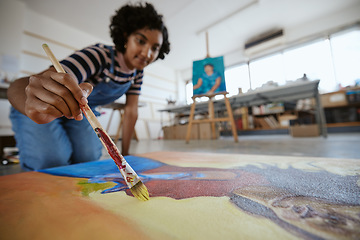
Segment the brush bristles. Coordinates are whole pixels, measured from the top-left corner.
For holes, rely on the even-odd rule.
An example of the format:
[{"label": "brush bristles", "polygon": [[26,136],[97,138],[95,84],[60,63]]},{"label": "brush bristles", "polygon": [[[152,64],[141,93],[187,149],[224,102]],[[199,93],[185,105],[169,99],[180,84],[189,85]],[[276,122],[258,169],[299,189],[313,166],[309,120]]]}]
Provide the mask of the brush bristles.
[{"label": "brush bristles", "polygon": [[145,201],[149,200],[149,193],[145,185],[140,181],[132,187],[130,189],[133,195],[140,200]]}]

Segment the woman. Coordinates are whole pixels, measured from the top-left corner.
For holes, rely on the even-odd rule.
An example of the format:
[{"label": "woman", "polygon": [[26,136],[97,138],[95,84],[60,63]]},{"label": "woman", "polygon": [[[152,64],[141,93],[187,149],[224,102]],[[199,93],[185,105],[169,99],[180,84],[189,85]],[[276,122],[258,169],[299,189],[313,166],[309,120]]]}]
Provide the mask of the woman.
[{"label": "woman", "polygon": [[[215,93],[213,92],[219,92],[220,89],[218,89],[221,83],[221,75],[217,72],[214,71],[214,65],[208,63],[204,65],[204,71],[202,75],[198,80],[196,84],[193,86],[194,94],[195,95],[205,94],[206,95],[211,95]],[[223,89],[225,88],[220,88]]]},{"label": "woman", "polygon": [[83,162],[98,160],[101,156],[101,143],[88,122],[83,117],[78,103],[88,103],[93,110],[97,106],[110,103],[126,93],[126,105],[124,111],[122,146],[122,155],[128,155],[131,137],[133,133],[138,114],[138,100],[141,88],[144,68],[157,59],[163,59],[170,50],[170,44],[168,40],[168,33],[162,19],[151,4],[126,5],[120,8],[112,18],[110,30],[115,47],[102,44],[93,45],[76,52],[60,62],[67,73],[56,73],[55,69],[51,67],[39,74],[19,79],[12,83],[8,90],[8,98],[13,107],[10,114],[16,141],[19,149],[21,165],[26,170],[35,170]]}]

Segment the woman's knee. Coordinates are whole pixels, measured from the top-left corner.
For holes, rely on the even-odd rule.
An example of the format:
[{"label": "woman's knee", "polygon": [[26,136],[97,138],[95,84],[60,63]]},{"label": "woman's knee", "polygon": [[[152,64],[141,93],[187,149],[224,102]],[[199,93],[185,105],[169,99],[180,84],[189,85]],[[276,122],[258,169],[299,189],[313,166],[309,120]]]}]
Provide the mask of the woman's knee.
[{"label": "woman's knee", "polygon": [[27,148],[20,148],[19,155],[20,153],[20,161],[23,168],[27,170],[38,170],[55,167],[69,165],[70,163],[71,150],[68,148],[54,148],[47,150],[42,149],[41,151],[36,151],[36,148],[31,151],[27,150]]}]

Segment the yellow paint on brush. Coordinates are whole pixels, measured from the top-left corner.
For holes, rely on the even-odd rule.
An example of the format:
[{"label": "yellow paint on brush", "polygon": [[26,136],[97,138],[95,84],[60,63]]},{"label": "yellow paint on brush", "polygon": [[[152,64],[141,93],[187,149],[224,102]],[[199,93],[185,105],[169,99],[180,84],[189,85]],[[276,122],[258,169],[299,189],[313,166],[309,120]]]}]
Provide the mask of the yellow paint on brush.
[{"label": "yellow paint on brush", "polygon": [[104,208],[124,218],[141,232],[148,235],[152,239],[237,239],[294,239],[295,236],[287,232],[270,220],[260,217],[252,216],[242,211],[237,207],[231,203],[228,197],[200,197],[177,200],[165,197],[153,197],[148,201],[144,202],[140,202],[136,199],[121,192],[106,194],[101,194],[97,191],[89,195],[91,199]]},{"label": "yellow paint on brush", "polygon": [[140,200],[145,201],[150,200],[149,193],[146,186],[140,181],[132,187],[131,186],[130,190],[135,197]]}]

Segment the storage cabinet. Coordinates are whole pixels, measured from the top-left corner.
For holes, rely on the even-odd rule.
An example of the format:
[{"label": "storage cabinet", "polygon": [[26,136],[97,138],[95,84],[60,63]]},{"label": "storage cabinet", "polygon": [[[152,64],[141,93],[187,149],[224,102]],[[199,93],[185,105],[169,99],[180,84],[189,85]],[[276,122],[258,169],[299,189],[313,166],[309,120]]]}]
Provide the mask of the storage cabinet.
[{"label": "storage cabinet", "polygon": [[[182,124],[184,125],[177,124],[179,125],[167,126],[163,127],[164,137],[164,139],[170,140],[172,139],[181,140],[185,140],[186,138],[186,134],[188,126],[188,124]],[[210,123],[202,123],[198,124],[193,124],[192,129],[190,137],[191,140],[207,140],[211,139],[211,127]],[[219,134],[219,131],[216,131],[216,135],[218,138]]]},{"label": "storage cabinet", "polygon": [[[309,98],[287,103],[273,103],[256,106],[239,108],[234,110],[234,117],[237,128],[238,131],[259,130],[289,129],[291,120],[299,119],[300,123],[299,125],[310,125],[316,123],[315,114],[315,101],[313,98]],[[330,93],[324,94],[320,96],[321,102],[324,109],[327,127],[360,126],[360,88],[353,89],[348,89]],[[223,132],[228,130],[228,128],[223,126],[221,130]]]},{"label": "storage cabinet", "polygon": [[[256,106],[239,108],[234,110],[234,117],[237,128],[238,131],[259,130],[266,130],[287,129],[289,128],[291,120],[302,119],[302,123],[310,124],[315,123],[314,108],[314,100],[309,99],[310,104],[306,105],[302,105],[302,107],[297,106],[297,102],[292,102],[282,103],[282,102],[267,104]],[[228,130],[224,126],[222,130]]]},{"label": "storage cabinet", "polygon": [[340,91],[324,94],[320,97],[325,111],[325,116],[328,128],[329,127],[357,126],[360,126],[360,88],[354,88],[350,89],[345,89]]}]

